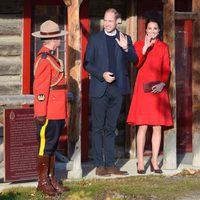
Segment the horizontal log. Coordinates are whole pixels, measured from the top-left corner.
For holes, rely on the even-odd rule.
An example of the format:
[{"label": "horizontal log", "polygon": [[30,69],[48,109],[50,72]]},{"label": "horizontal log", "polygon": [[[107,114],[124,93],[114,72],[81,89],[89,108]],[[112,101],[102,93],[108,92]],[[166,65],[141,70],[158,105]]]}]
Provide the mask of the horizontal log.
[{"label": "horizontal log", "polygon": [[0,95],[16,94],[20,94],[21,92],[21,76],[0,76]]},{"label": "horizontal log", "polygon": [[[24,104],[32,105],[34,102],[34,96],[33,94],[27,95],[23,95],[19,94],[21,95],[0,95],[0,106],[17,105],[26,105]],[[68,101],[73,101],[74,97],[72,92],[68,92]]]},{"label": "horizontal log", "polygon": [[21,16],[17,15],[5,14],[0,14],[0,35],[21,35],[22,33],[22,20]]},{"label": "horizontal log", "polygon": [[0,85],[6,85],[4,84],[11,85],[14,83],[22,82],[21,81],[21,76],[0,76]]},{"label": "horizontal log", "polygon": [[22,42],[22,38],[17,36],[1,36],[0,39],[0,56],[20,56],[21,54]]},{"label": "horizontal log", "polygon": [[193,20],[197,18],[198,17],[198,13],[194,12],[175,12],[175,19],[178,20],[184,20],[189,19]]},{"label": "horizontal log", "polygon": [[19,84],[15,84],[17,85],[14,84],[12,85],[0,85],[0,94],[20,94],[21,92],[21,85]]},{"label": "horizontal log", "polygon": [[0,98],[0,106],[5,105],[3,106],[8,105],[22,105],[29,104],[29,105],[33,104],[34,95],[1,95]]},{"label": "horizontal log", "polygon": [[0,75],[16,75],[16,74],[20,75],[21,71],[22,62],[19,56],[10,57],[10,56],[8,57],[0,57]]}]

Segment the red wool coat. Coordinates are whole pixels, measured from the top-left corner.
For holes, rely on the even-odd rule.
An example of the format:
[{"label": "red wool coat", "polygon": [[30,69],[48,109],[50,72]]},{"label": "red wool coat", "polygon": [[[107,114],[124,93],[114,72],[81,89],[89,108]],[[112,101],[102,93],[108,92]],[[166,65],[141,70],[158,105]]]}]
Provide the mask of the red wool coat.
[{"label": "red wool coat", "polygon": [[133,125],[155,125],[172,126],[173,124],[170,105],[169,100],[167,87],[165,86],[161,93],[145,93],[143,87],[143,83],[153,81],[159,81],[163,82],[167,84],[170,72],[170,63],[169,56],[168,47],[163,41],[157,40],[153,46],[149,48],[146,54],[142,56],[142,49],[144,45],[144,40],[140,40],[134,44],[135,49],[138,56],[138,61],[136,65],[138,68],[138,72],[135,85],[131,104],[127,120],[127,123]]},{"label": "red wool coat", "polygon": [[[33,89],[34,91],[34,111],[35,117],[38,116],[46,116],[47,119],[55,120],[62,119],[66,119],[67,113],[67,92],[66,88],[64,89],[52,89],[52,85],[60,86],[61,85],[66,85],[65,82],[64,72],[62,71],[61,67],[55,59],[48,55],[47,56],[54,64],[54,68],[47,58],[42,58],[41,52],[50,52],[49,48],[43,47],[42,47],[39,53],[40,55],[36,58],[35,63],[35,76]],[[56,65],[57,68],[55,68]],[[54,57],[57,59],[55,56]],[[60,71],[59,73],[57,72]]]}]

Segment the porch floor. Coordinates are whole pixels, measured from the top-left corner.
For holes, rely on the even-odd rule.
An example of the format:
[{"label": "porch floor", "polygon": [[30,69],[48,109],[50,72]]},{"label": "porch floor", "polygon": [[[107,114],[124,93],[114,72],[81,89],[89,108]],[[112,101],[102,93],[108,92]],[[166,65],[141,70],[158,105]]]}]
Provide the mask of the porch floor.
[{"label": "porch floor", "polygon": [[[177,169],[171,170],[167,170],[163,169],[162,164],[162,156],[159,157],[159,159],[160,165],[163,171],[163,175],[167,176],[171,176],[176,174],[180,172],[184,169],[196,169],[194,170],[200,169],[200,167],[195,167],[191,165],[192,161],[192,153],[187,153],[185,154],[179,154],[177,158]],[[141,176],[152,175],[155,173],[150,172],[150,169],[149,164],[150,158],[149,156],[145,156],[145,167],[147,170],[145,175],[141,175],[137,174],[136,164],[137,160],[138,159],[120,159],[116,161],[116,165],[122,170],[124,170],[128,171],[129,175],[123,177],[132,176]],[[9,183],[5,183],[3,182],[4,170],[4,161],[0,162],[0,191],[7,188],[20,186],[21,187],[36,187],[37,185],[37,181],[19,182]],[[93,166],[92,160],[87,162],[82,162],[83,179],[98,179],[102,178],[106,179],[106,177],[100,177],[95,175],[95,169]],[[63,180],[67,178],[66,164],[64,163],[57,162],[56,165],[56,175],[58,179],[62,179]],[[116,178],[121,177],[123,176],[117,176],[113,175],[108,179],[112,178]]]}]

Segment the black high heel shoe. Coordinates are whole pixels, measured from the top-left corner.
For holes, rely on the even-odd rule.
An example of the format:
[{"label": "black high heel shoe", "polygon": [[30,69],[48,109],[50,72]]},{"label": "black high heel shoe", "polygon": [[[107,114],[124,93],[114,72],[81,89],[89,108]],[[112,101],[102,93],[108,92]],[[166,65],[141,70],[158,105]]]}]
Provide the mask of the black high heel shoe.
[{"label": "black high heel shoe", "polygon": [[156,169],[154,168],[152,162],[150,162],[150,168],[151,172],[157,173],[158,174],[162,174],[163,172],[160,168]]},{"label": "black high heel shoe", "polygon": [[147,172],[144,170],[139,170],[138,167],[138,163],[136,163],[137,169],[137,173],[140,174],[145,174]]}]

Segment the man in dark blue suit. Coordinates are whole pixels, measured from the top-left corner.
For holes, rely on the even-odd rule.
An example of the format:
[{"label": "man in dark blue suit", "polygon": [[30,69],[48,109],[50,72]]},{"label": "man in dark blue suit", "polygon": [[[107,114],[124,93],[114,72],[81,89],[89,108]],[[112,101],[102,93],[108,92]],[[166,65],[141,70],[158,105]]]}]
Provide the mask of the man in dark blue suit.
[{"label": "man in dark blue suit", "polygon": [[110,176],[111,174],[122,175],[128,174],[126,171],[120,171],[115,165],[115,130],[117,125],[117,121],[119,116],[124,95],[128,94],[130,90],[127,68],[128,61],[137,62],[137,57],[130,36],[123,34],[116,29],[118,17],[118,13],[115,9],[111,8],[104,13],[104,30],[92,35],[89,40],[85,56],[84,65],[85,69],[91,74],[90,85],[90,91],[92,119],[92,150],[94,162],[96,169],[96,175],[105,176]]}]

